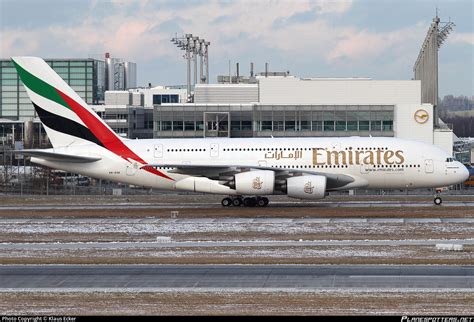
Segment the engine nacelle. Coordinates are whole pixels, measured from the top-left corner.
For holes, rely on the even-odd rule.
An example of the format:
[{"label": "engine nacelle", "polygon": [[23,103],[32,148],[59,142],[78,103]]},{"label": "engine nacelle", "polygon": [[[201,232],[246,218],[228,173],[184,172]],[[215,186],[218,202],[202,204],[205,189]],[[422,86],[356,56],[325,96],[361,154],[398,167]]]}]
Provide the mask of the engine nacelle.
[{"label": "engine nacelle", "polygon": [[302,176],[292,177],[287,179],[287,195],[292,198],[305,199],[322,199],[325,197],[326,189],[326,176],[310,175],[308,176]]},{"label": "engine nacelle", "polygon": [[235,180],[235,189],[238,194],[264,195],[273,194],[275,182],[275,173],[270,170],[260,170],[256,171],[251,171],[239,173],[234,176]]}]

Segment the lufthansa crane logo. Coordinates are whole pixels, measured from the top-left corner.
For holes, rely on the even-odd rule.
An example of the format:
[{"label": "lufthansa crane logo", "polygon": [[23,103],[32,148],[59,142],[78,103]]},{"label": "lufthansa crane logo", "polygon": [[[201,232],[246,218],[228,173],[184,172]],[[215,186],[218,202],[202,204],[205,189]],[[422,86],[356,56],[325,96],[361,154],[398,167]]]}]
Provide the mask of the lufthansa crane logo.
[{"label": "lufthansa crane logo", "polygon": [[311,181],[308,181],[304,186],[304,193],[308,194],[312,194],[314,190],[314,186],[313,186]]},{"label": "lufthansa crane logo", "polygon": [[423,124],[427,122],[429,118],[429,115],[427,111],[423,109],[420,109],[415,112],[414,117],[415,121],[420,124]]},{"label": "lufthansa crane logo", "polygon": [[262,188],[263,182],[260,177],[257,177],[253,179],[252,185],[253,189],[257,190],[261,190]]}]

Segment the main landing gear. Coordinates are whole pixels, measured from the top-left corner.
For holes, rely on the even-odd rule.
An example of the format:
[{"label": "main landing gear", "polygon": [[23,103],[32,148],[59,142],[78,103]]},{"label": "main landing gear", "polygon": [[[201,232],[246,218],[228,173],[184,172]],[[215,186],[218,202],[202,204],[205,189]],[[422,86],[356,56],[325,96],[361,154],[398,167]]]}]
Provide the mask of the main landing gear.
[{"label": "main landing gear", "polygon": [[260,207],[266,207],[269,203],[269,199],[265,197],[256,196],[254,197],[247,197],[243,198],[240,196],[232,196],[224,198],[223,198],[221,202],[222,206],[226,207],[233,206],[240,207],[238,206],[253,207],[257,206]]}]

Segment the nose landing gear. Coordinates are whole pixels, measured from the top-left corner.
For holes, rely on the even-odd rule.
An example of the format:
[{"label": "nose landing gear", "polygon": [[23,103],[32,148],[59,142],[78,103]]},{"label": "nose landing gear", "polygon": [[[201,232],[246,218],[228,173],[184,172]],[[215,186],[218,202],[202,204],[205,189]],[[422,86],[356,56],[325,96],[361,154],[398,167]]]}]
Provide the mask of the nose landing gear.
[{"label": "nose landing gear", "polygon": [[434,200],[434,204],[438,206],[440,206],[442,204],[442,200],[440,194],[442,191],[442,189],[436,189],[436,193],[434,197],[435,197]]},{"label": "nose landing gear", "polygon": [[262,207],[266,207],[269,203],[269,199],[265,197],[256,196],[254,197],[247,197],[243,198],[240,196],[230,196],[232,197],[227,197],[222,199],[221,203],[223,207],[234,206],[238,207],[242,205],[246,207],[256,207],[254,206]]}]

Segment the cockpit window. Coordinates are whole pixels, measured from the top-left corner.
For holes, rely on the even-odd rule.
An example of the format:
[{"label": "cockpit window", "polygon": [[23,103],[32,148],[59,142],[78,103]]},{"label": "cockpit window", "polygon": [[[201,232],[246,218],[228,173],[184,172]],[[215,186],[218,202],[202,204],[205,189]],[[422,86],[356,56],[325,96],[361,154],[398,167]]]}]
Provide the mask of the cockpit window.
[{"label": "cockpit window", "polygon": [[456,160],[454,158],[450,157],[449,156],[446,160],[446,162],[453,162]]}]

